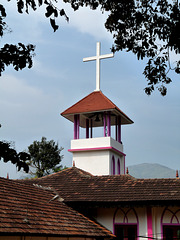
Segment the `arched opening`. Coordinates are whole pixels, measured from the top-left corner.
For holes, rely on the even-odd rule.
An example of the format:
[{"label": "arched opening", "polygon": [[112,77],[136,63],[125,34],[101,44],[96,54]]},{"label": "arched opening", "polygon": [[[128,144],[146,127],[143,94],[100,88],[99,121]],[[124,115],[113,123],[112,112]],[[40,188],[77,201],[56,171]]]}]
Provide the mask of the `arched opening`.
[{"label": "arched opening", "polygon": [[111,175],[115,175],[115,159],[113,155],[112,157],[111,170]]},{"label": "arched opening", "polygon": [[120,159],[118,157],[117,166],[117,172],[119,176],[120,174]]},{"label": "arched opening", "polygon": [[121,209],[123,208],[119,208],[115,211],[113,219],[114,233],[116,235],[117,239],[123,239],[121,240],[127,239],[136,240],[138,239],[139,231],[139,222],[137,214],[134,208],[127,208]]},{"label": "arched opening", "polygon": [[180,239],[180,209],[175,209],[165,208],[162,214],[161,221],[161,229],[162,239],[166,240],[171,239]]}]

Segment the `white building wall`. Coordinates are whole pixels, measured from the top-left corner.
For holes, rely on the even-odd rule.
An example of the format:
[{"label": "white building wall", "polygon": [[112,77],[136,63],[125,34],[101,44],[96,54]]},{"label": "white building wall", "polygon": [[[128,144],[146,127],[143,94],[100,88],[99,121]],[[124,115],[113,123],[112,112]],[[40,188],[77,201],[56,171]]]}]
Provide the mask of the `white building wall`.
[{"label": "white building wall", "polygon": [[88,151],[84,152],[74,152],[73,155],[73,162],[74,162],[76,167],[86,171],[94,175],[108,175],[110,174],[109,163],[109,151]]},{"label": "white building wall", "polygon": [[114,229],[113,228],[113,219],[114,213],[116,209],[114,208],[101,208],[99,209],[98,209],[96,218],[97,222],[98,222],[109,230],[113,233]]},{"label": "white building wall", "polygon": [[139,236],[146,236],[144,237],[146,238],[139,238],[139,240],[143,239],[142,240],[147,239],[146,237],[149,237],[148,236],[147,221],[147,214],[146,207],[142,207],[144,208],[135,208],[136,211],[138,215],[139,225]]},{"label": "white building wall", "polygon": [[80,149],[95,148],[112,147],[116,149],[121,152],[123,152],[123,145],[112,138],[110,137],[97,137],[99,138],[95,138],[77,139],[71,140],[71,149]]},{"label": "white building wall", "polygon": [[111,175],[112,173],[112,157],[114,157],[115,161],[115,174],[118,174],[117,166],[118,158],[120,161],[120,174],[124,174],[125,172],[125,157],[123,153],[123,145],[112,138],[110,137],[99,137],[101,138],[97,138],[81,139],[71,140],[71,148],[70,150],[73,154],[73,162],[75,166],[79,168],[89,172],[94,175]]},{"label": "white building wall", "polygon": [[162,214],[164,210],[164,207],[153,207],[152,210],[152,217],[153,227],[153,231],[155,238],[160,239],[161,239],[161,220]]}]

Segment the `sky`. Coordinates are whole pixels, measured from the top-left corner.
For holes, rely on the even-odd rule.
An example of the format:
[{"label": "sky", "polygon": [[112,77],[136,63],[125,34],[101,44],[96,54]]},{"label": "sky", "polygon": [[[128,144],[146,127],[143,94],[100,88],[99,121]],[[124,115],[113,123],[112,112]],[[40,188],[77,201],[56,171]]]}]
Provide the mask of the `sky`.
[{"label": "sky", "polygon": [[[2,126],[0,130],[0,140],[10,141],[17,151],[24,151],[35,140],[40,141],[43,135],[48,140],[52,139],[65,149],[61,152],[64,156],[62,162],[63,166],[72,166],[72,154],[68,152],[73,134],[73,123],[62,117],[60,113],[96,89],[96,73],[94,61],[83,63],[83,58],[96,55],[96,42],[101,41],[101,54],[108,54],[113,43],[112,35],[107,32],[104,26],[106,15],[101,12],[83,8],[75,13],[66,3],[65,8],[70,20],[68,24],[63,18],[58,19],[59,29],[55,34],[47,19],[43,16],[43,9],[29,14],[18,14],[14,3],[1,0],[1,4],[5,4],[7,13],[7,24],[12,29],[12,33],[7,33],[0,41],[1,46],[5,43],[15,43],[22,42],[26,44],[31,43],[36,45],[36,55],[33,59],[34,63],[32,69],[26,69],[17,72],[11,67],[7,67],[5,71],[0,78],[0,122]],[[101,91],[119,107],[127,116],[133,120],[134,124],[122,126],[122,140],[126,157],[126,166],[144,163],[158,163],[174,169],[180,169],[180,82],[179,75],[171,73],[173,81],[168,87],[168,94],[163,98],[157,90],[149,97],[144,92],[146,81],[142,73],[147,61],[138,61],[135,55],[124,51],[115,53],[114,58],[102,60],[101,65]],[[26,176],[22,171],[18,172],[13,164],[0,161],[0,177],[6,177],[8,172],[10,178],[14,179]]]}]

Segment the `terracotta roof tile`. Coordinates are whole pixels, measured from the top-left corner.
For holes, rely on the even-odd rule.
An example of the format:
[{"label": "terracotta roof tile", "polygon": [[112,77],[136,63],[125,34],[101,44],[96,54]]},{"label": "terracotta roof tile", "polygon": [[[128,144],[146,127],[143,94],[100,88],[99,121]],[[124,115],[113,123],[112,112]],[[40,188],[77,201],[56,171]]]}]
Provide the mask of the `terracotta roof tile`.
[{"label": "terracotta roof tile", "polygon": [[[73,167],[34,181],[46,186],[51,186],[55,188],[61,195],[65,200],[65,202],[77,202],[81,201],[83,202],[120,203],[125,203],[137,202],[139,203],[147,201],[155,201],[153,202],[162,201],[180,201],[180,179],[136,179],[128,175],[102,176],[93,176],[86,172],[79,169],[75,167]],[[34,180],[28,182],[32,183]]]},{"label": "terracotta roof tile", "polygon": [[106,111],[111,110],[116,110],[122,117],[122,123],[125,124],[133,123],[133,121],[125,114],[109,99],[100,91],[94,91],[79,101],[75,104],[70,107],[60,114],[65,117],[72,121],[72,119],[67,117],[69,115],[76,114],[89,113]]},{"label": "terracotta roof tile", "polygon": [[25,184],[21,181],[17,181],[0,178],[0,233],[7,234],[13,233],[16,234],[31,234],[71,236],[100,237],[113,237],[112,233],[108,230],[96,223],[69,207],[64,203],[58,200],[60,197],[53,198],[58,194],[49,188],[30,184]]}]

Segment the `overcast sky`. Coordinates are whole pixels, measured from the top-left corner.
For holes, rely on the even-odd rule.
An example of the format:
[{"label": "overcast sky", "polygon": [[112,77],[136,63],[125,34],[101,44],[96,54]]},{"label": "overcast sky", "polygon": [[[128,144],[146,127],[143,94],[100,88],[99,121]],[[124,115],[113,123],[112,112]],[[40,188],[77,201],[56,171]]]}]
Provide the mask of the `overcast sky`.
[{"label": "overcast sky", "polygon": [[[0,130],[0,140],[13,141],[16,151],[24,151],[35,140],[40,140],[43,135],[49,140],[53,139],[65,149],[61,152],[64,156],[63,165],[72,166],[72,154],[68,152],[70,141],[73,137],[73,124],[62,117],[60,113],[96,89],[95,62],[82,63],[84,57],[94,56],[96,52],[96,42],[101,41],[101,54],[109,54],[113,41],[111,35],[107,33],[104,27],[105,16],[98,11],[83,9],[74,13],[67,5],[66,10],[71,22],[67,23],[62,17],[58,21],[60,26],[58,31],[54,33],[47,19],[43,15],[42,11],[19,15],[13,2],[1,1],[6,4],[8,17],[7,22],[12,31],[1,39],[1,46],[5,43],[33,43],[36,47],[33,68],[17,72],[9,66],[0,78],[0,122],[2,126]],[[133,120],[134,124],[122,127],[122,139],[126,156],[126,166],[143,163],[158,163],[174,169],[180,169],[180,77],[172,74],[173,81],[168,87],[168,93],[166,97],[162,97],[158,91],[147,97],[143,90],[146,86],[146,81],[142,73],[145,65],[145,61],[138,61],[134,54],[123,52],[117,52],[114,58],[103,60],[101,64],[101,91],[109,98],[126,114]],[[20,178],[24,174],[16,171],[15,165],[0,161],[0,177],[6,177],[8,172],[11,178]]]}]

